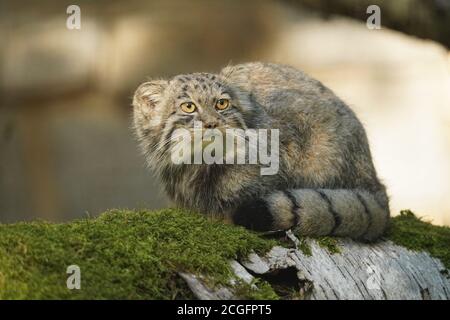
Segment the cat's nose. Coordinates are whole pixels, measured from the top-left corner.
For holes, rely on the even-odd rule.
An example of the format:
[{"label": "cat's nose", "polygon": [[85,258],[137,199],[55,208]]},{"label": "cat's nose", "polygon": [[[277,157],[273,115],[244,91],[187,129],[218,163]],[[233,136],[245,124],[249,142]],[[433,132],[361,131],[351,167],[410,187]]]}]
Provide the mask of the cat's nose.
[{"label": "cat's nose", "polygon": [[219,125],[218,121],[208,121],[210,122],[206,122],[204,125],[205,128],[208,129],[214,129],[219,126]]}]

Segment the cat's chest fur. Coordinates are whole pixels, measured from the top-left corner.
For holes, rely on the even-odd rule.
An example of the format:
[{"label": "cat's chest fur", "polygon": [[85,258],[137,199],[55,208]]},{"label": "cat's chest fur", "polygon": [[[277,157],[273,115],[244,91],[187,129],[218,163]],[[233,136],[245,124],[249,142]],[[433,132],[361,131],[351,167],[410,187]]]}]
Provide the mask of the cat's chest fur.
[{"label": "cat's chest fur", "polygon": [[165,187],[166,191],[176,204],[204,212],[222,212],[232,208],[243,199],[255,197],[264,185],[274,185],[278,184],[278,177],[274,176],[268,176],[265,178],[261,178],[259,165],[246,165],[181,165],[176,168],[167,169],[167,174],[162,173],[161,177]]}]

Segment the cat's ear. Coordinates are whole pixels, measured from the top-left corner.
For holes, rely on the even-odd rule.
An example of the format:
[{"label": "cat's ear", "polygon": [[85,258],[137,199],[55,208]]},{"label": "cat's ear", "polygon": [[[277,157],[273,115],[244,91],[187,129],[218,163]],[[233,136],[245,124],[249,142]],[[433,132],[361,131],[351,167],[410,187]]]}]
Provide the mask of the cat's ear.
[{"label": "cat's ear", "polygon": [[160,102],[163,95],[164,91],[168,85],[168,80],[154,80],[147,82],[143,83],[139,86],[135,92],[133,100],[133,104],[134,108],[141,108],[144,112],[146,108],[149,112]]},{"label": "cat's ear", "polygon": [[161,110],[164,106],[160,103],[163,99],[165,91],[169,83],[167,80],[154,80],[145,82],[137,88],[133,98],[133,104],[134,122],[136,127],[141,129],[144,127],[152,128],[161,125],[162,119],[162,114]]}]

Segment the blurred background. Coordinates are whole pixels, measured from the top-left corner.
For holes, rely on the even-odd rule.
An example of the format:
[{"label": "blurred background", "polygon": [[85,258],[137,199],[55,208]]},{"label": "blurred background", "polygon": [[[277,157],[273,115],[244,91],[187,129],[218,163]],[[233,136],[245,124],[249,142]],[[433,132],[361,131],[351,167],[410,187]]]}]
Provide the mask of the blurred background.
[{"label": "blurred background", "polygon": [[[404,209],[410,209],[436,224],[450,225],[450,56],[448,51],[450,39],[450,0],[357,1],[347,0],[321,1],[219,0],[169,1],[165,0],[91,1],[0,1],[0,223],[37,219],[60,221],[96,215],[109,208],[158,208],[170,205],[155,177],[148,171],[131,132],[131,98],[136,87],[148,77],[167,77],[180,73],[200,71],[217,71],[226,64],[257,60],[289,64],[301,69],[324,83],[353,108],[366,127],[376,167],[390,194],[393,215]],[[370,30],[366,25],[368,4],[378,4],[381,9],[381,29]],[[76,3],[81,9],[81,30],[66,28],[67,7]]]}]

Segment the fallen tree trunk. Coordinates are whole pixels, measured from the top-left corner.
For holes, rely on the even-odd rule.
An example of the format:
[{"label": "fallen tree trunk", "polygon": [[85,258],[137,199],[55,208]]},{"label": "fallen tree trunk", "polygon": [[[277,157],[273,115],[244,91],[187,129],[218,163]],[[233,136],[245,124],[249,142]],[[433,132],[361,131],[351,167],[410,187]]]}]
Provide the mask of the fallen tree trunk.
[{"label": "fallen tree trunk", "polygon": [[[296,238],[292,232],[257,233],[179,209],[165,209],[156,211],[111,210],[96,218],[79,220],[63,224],[40,222],[9,224],[0,224],[0,299],[241,299],[450,299],[450,283],[448,270],[450,266],[450,228],[431,224],[418,218],[411,212],[406,210],[390,220],[390,227],[385,240],[369,245],[346,239],[326,237],[316,239]],[[70,286],[77,276],[80,287]],[[74,267],[80,271],[73,274]]]},{"label": "fallen tree trunk", "polygon": [[[320,245],[316,240],[308,239],[303,243],[288,230],[287,237],[293,244],[294,248],[288,248],[277,246],[263,256],[252,253],[246,260],[230,262],[236,277],[247,283],[252,283],[256,278],[261,278],[269,282],[282,297],[290,299],[408,299],[418,300],[439,299],[450,299],[450,282],[448,270],[438,259],[431,257],[428,253],[412,251],[388,241],[383,241],[373,244],[362,244],[349,239],[337,240],[339,252],[332,252],[327,248]],[[198,299],[239,299],[239,295],[233,292],[232,286],[228,287],[210,288],[202,276],[187,274],[180,274]],[[306,245],[308,250],[300,249]]]}]

